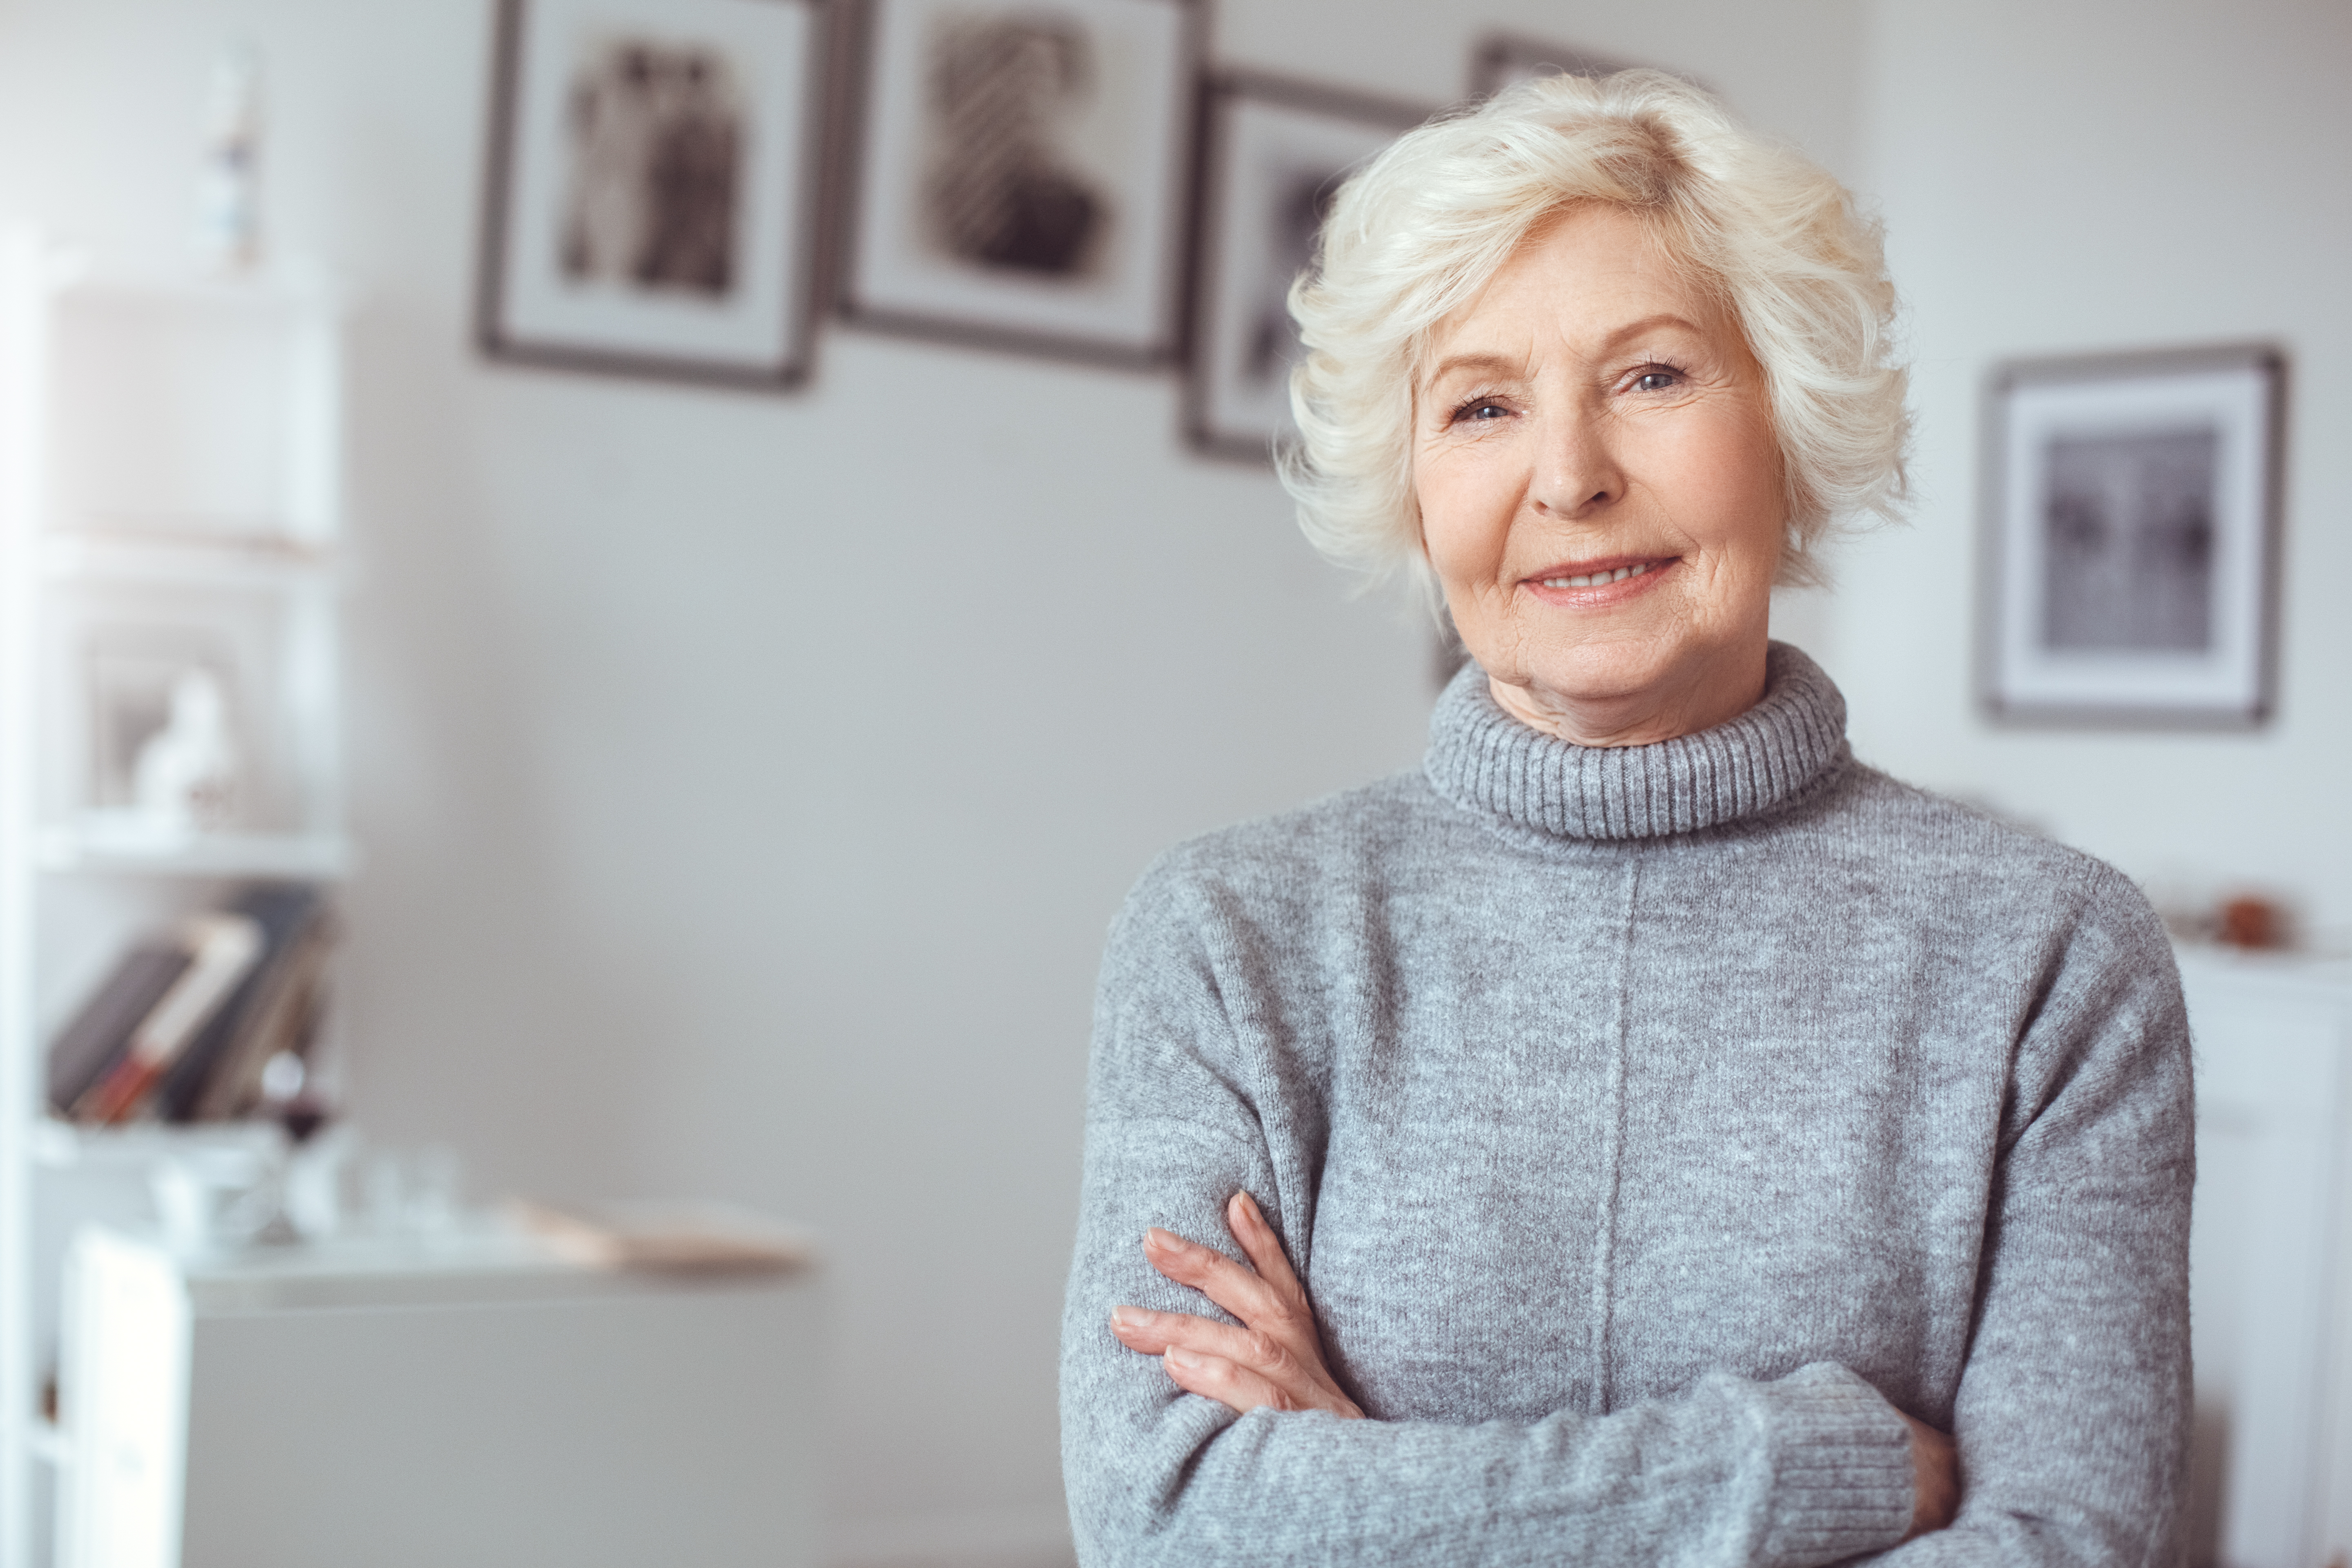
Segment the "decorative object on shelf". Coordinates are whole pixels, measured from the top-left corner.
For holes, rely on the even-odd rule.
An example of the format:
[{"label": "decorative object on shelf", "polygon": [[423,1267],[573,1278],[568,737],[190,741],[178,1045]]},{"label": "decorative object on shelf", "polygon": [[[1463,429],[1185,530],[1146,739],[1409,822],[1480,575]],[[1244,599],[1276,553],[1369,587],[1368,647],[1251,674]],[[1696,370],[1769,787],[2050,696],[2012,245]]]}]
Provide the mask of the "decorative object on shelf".
[{"label": "decorative object on shelf", "polygon": [[151,1174],[151,1186],[162,1235],[174,1253],[195,1256],[293,1239],[288,1233],[273,1234],[273,1226],[283,1226],[283,1149],[241,1145],[197,1145],[170,1152],[159,1161]]},{"label": "decorative object on shelf", "polygon": [[200,253],[207,265],[215,270],[238,273],[259,265],[263,251],[259,174],[263,138],[262,64],[258,49],[248,41],[237,40],[224,46],[215,61],[208,98],[198,196]]},{"label": "decorative object on shelf", "polygon": [[133,793],[137,813],[169,837],[179,837],[229,822],[234,805],[239,757],[230,732],[229,709],[220,679],[214,671],[200,665],[180,669],[168,689],[164,721],[141,743],[133,768]]},{"label": "decorative object on shelf", "polygon": [[2217,939],[2221,944],[2251,951],[2283,951],[2293,946],[2290,923],[2284,907],[2274,900],[2258,895],[2243,894],[2225,900],[2217,912]]},{"label": "decorative object on shelf", "polygon": [[2232,948],[2246,952],[2289,952],[2305,949],[2305,922],[2298,900],[2279,891],[2207,882],[2201,886],[2156,885],[2149,888],[2150,899],[2176,942]]},{"label": "decorative object on shelf", "polygon": [[803,380],[810,363],[825,50],[815,0],[501,0],[476,331],[485,353],[514,362],[753,386],[783,387]]},{"label": "decorative object on shelf", "polygon": [[1203,92],[1201,198],[1195,222],[1186,406],[1187,436],[1198,448],[1219,455],[1265,462],[1276,441],[1290,430],[1289,373],[1298,355],[1297,330],[1286,303],[1291,282],[1311,263],[1315,236],[1343,178],[1428,114],[1423,108],[1257,73],[1235,72],[1209,83]]},{"label": "decorative object on shelf", "polygon": [[1546,75],[1607,76],[1633,66],[1629,62],[1578,47],[1538,40],[1513,34],[1490,34],[1482,39],[1473,53],[1470,89],[1472,98],[1480,100],[1517,82]]},{"label": "decorative object on shelf", "polygon": [[380,1237],[431,1237],[446,1233],[463,1215],[463,1161],[446,1146],[433,1145],[410,1150],[381,1149],[369,1153],[359,1166],[367,1233]]},{"label": "decorative object on shelf", "polygon": [[90,769],[89,809],[116,816],[132,834],[165,842],[180,841],[197,832],[224,830],[236,826],[239,772],[246,750],[236,738],[240,724],[235,651],[220,640],[174,638],[166,631],[161,647],[148,627],[93,627],[87,647]]},{"label": "decorative object on shelf", "polygon": [[967,342],[1135,365],[1152,365],[1174,357],[1199,19],[1193,0],[877,0],[872,9],[862,112],[862,165],[842,303],[851,321]]},{"label": "decorative object on shelf", "polygon": [[299,831],[319,774],[328,765],[304,710],[316,703],[317,628],[300,591],[118,583],[74,584],[55,596],[50,620],[53,642],[50,734],[56,742],[45,763],[48,819],[122,848],[171,854],[218,835]]},{"label": "decorative object on shelf", "polygon": [[332,1237],[344,1232],[349,1207],[345,1197],[346,1173],[360,1141],[347,1124],[326,1128],[324,1109],[313,1102],[310,1110],[299,1119],[281,1107],[280,1121],[292,1143],[283,1181],[284,1216],[296,1235],[307,1241]]},{"label": "decorative object on shelf", "polygon": [[1991,717],[2004,721],[2244,728],[2267,718],[2272,702],[2283,356],[2264,345],[2012,362],[1994,372],[1986,406],[1979,668],[1981,700]]}]

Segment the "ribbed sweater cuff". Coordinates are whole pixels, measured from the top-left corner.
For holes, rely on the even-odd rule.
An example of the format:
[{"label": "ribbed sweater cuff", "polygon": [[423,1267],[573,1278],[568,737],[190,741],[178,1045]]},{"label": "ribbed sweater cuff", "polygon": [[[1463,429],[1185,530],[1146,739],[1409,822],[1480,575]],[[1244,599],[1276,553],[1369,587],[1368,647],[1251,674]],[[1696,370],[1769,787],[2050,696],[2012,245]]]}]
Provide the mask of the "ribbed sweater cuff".
[{"label": "ribbed sweater cuff", "polygon": [[1906,1423],[1869,1384],[1842,1367],[1821,1363],[1766,1387],[1768,1441],[1773,1467],[1773,1498],[1762,1563],[1776,1568],[1808,1568],[1895,1545],[1909,1529],[1915,1508],[1915,1479]]}]

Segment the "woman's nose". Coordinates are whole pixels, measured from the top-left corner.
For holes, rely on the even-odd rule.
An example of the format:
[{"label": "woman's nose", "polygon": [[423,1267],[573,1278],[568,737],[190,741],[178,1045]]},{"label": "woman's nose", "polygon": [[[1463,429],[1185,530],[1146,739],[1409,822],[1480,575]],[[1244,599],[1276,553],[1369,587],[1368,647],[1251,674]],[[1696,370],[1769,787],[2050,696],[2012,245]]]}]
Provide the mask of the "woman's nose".
[{"label": "woman's nose", "polygon": [[1625,479],[1608,434],[1598,416],[1580,410],[1544,418],[1529,494],[1538,510],[1567,520],[1587,517],[1614,502],[1623,494]]}]

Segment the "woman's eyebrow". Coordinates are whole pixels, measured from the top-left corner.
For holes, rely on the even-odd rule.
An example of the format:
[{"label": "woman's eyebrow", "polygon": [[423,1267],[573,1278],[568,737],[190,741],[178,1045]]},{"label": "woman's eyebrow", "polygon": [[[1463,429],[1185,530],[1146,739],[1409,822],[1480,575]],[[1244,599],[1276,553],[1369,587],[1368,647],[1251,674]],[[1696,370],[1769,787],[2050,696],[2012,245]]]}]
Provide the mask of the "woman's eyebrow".
[{"label": "woman's eyebrow", "polygon": [[1523,362],[1511,356],[1494,353],[1471,353],[1448,356],[1428,369],[1423,378],[1423,384],[1429,384],[1446,375],[1461,371],[1482,371],[1491,374],[1513,374],[1524,370]]},{"label": "woman's eyebrow", "polygon": [[[1521,359],[1506,353],[1473,351],[1447,356],[1425,370],[1419,384],[1425,387],[1452,374],[1466,371],[1509,374],[1524,373],[1525,365]],[[1622,324],[1609,331],[1598,342],[1603,353],[1614,350],[1629,339],[1663,330],[1678,329],[1704,337],[1706,329],[1686,317],[1672,312],[1662,312]]]},{"label": "woman's eyebrow", "polygon": [[1606,345],[1613,348],[1628,339],[1664,329],[1677,328],[1703,336],[1706,329],[1687,318],[1673,313],[1659,313],[1621,325],[1601,341]]}]

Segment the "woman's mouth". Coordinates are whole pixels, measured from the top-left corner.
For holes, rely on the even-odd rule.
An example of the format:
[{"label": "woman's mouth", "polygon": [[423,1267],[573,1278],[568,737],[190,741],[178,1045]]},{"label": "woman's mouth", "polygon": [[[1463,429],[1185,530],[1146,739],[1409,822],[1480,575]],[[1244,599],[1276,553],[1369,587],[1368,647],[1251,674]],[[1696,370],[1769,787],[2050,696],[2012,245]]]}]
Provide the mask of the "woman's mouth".
[{"label": "woman's mouth", "polygon": [[1607,560],[1563,563],[1527,576],[1521,583],[1548,601],[1582,605],[1617,602],[1654,587],[1655,579],[1679,562],[1679,557],[1619,558]]}]

